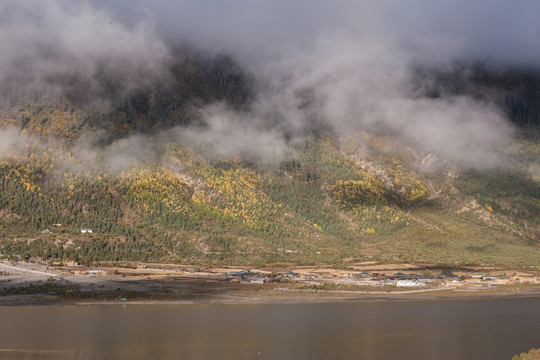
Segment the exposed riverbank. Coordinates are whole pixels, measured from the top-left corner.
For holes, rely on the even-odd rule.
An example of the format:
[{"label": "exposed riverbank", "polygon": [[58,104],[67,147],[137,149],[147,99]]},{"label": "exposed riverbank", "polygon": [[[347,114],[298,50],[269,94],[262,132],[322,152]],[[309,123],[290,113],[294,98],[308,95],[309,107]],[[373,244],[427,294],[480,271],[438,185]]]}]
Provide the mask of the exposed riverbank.
[{"label": "exposed riverbank", "polygon": [[[414,265],[401,264],[387,265],[368,264],[356,271],[309,267],[301,267],[289,269],[266,269],[245,270],[233,268],[200,269],[190,266],[156,265],[133,266],[122,268],[87,268],[75,266],[49,267],[40,264],[0,262],[0,306],[71,304],[114,304],[119,303],[142,304],[166,303],[177,304],[215,304],[341,302],[387,300],[425,300],[500,297],[536,297],[540,296],[540,287],[534,272],[508,271],[513,277],[505,276],[505,282],[498,281],[500,270],[492,269],[485,271],[487,280],[477,281],[469,276],[469,282],[457,281],[458,275],[452,274],[449,281],[433,276],[427,278],[432,280],[417,284],[412,280],[402,280],[392,281],[392,272],[399,270],[400,277],[414,278]],[[369,266],[378,271],[368,279],[353,276],[359,272],[365,277]],[[396,287],[397,281],[410,281],[412,286]],[[460,277],[466,279],[463,271],[477,271],[478,269],[459,271]]]}]

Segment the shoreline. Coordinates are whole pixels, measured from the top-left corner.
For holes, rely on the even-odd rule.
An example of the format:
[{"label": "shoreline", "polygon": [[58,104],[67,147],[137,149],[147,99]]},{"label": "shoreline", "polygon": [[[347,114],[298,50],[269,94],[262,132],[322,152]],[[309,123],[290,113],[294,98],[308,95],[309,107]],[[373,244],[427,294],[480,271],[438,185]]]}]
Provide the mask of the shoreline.
[{"label": "shoreline", "polygon": [[[282,269],[257,269],[245,272],[238,268],[209,268],[203,269],[180,267],[164,264],[147,264],[141,267],[85,269],[78,267],[53,267],[29,263],[11,263],[0,260],[0,306],[12,306],[111,305],[115,304],[146,305],[229,304],[288,304],[319,303],[343,303],[373,301],[413,301],[478,299],[516,297],[540,297],[540,283],[536,281],[536,273],[521,272],[518,276],[534,276],[534,282],[502,283],[489,282],[460,284],[439,282],[424,286],[410,287],[367,285],[353,278],[343,270],[321,267],[296,267],[286,272]],[[293,274],[292,270],[302,273],[307,279],[299,281],[286,276]],[[252,277],[261,279],[260,272],[270,281],[253,282]],[[396,264],[388,273],[400,266],[414,267],[414,265]],[[500,273],[500,270],[493,269],[492,273]]]},{"label": "shoreline", "polygon": [[346,292],[319,290],[292,290],[288,291],[276,290],[265,290],[264,295],[253,291],[246,291],[240,294],[221,294],[203,298],[196,297],[181,299],[168,298],[164,299],[144,298],[130,299],[123,301],[112,299],[80,299],[65,297],[58,297],[52,294],[41,294],[0,296],[0,307],[49,306],[158,306],[217,305],[262,305],[311,304],[351,303],[374,302],[427,301],[460,301],[483,300],[495,300],[509,298],[540,298],[540,287],[536,287],[524,290],[507,292],[496,291],[490,292],[475,292],[457,293],[449,289],[438,289],[434,291],[416,291],[412,293],[408,291],[398,292]]}]

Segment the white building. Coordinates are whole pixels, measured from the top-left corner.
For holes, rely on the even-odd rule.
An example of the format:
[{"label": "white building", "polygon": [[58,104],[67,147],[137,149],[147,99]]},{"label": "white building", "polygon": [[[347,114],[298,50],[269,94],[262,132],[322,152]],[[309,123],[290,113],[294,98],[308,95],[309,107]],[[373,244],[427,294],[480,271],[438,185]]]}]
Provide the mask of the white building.
[{"label": "white building", "polygon": [[418,281],[410,280],[399,280],[396,282],[396,286],[399,287],[414,287],[425,286],[425,284]]}]

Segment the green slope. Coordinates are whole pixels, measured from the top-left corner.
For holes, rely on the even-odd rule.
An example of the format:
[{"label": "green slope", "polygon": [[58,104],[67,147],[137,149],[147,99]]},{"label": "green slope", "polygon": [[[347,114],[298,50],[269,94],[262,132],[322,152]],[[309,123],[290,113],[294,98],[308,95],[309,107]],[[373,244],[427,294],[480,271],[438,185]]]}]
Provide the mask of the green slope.
[{"label": "green slope", "polygon": [[[152,260],[199,263],[241,263],[292,262],[302,264],[325,263],[340,264],[345,256],[359,259],[374,258],[383,261],[405,261],[470,264],[485,263],[516,265],[532,264],[539,254],[540,181],[532,175],[519,171],[477,172],[464,171],[455,176],[446,176],[439,173],[419,174],[405,160],[387,154],[371,155],[363,167],[328,139],[312,139],[297,149],[295,155],[277,164],[262,167],[237,160],[211,160],[182,144],[170,143],[162,156],[167,164],[142,163],[117,174],[62,172],[62,157],[58,156],[59,149],[22,156],[6,156],[0,164],[1,252],[8,255],[33,256],[86,262],[132,260]],[[80,234],[82,227],[92,227],[94,234]],[[436,193],[428,191],[427,181]],[[41,234],[47,228],[52,233]]]}]

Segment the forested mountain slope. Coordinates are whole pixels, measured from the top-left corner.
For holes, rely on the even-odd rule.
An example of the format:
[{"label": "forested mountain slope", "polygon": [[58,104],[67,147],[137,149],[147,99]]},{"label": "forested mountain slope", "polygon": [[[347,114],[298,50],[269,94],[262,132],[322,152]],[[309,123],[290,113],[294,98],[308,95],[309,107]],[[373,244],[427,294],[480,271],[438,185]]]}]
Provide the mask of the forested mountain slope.
[{"label": "forested mountain slope", "polygon": [[[436,97],[445,92],[474,97],[492,90],[501,110],[524,130],[514,145],[512,165],[486,169],[465,168],[385,130],[373,128],[340,133],[314,119],[312,128],[295,138],[288,129],[284,133],[285,150],[278,156],[264,159],[243,154],[215,154],[208,141],[198,143],[197,131],[208,126],[206,113],[215,102],[241,112],[254,102],[255,81],[228,57],[207,58],[191,55],[181,57],[172,65],[167,80],[145,82],[127,93],[107,75],[91,86],[75,78],[62,80],[70,85],[55,95],[5,96],[6,103],[0,115],[3,128],[0,165],[0,253],[5,257],[40,257],[53,260],[86,263],[138,260],[205,264],[322,263],[342,265],[347,261],[372,259],[385,262],[428,262],[448,265],[463,264],[534,265],[540,257],[540,145],[537,140],[539,83],[536,78],[518,74],[482,75],[483,68],[461,80],[457,73],[419,72],[425,81],[415,87],[414,97]],[[314,100],[304,93],[306,108]],[[81,233],[82,228],[91,228],[93,233]],[[279,120],[273,120],[272,126],[280,127]]]}]

